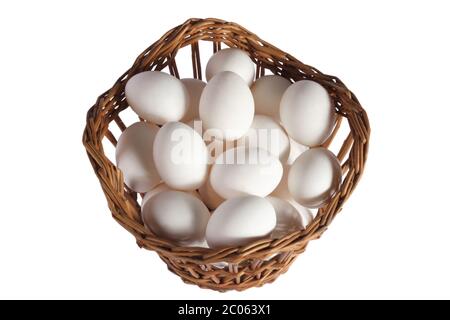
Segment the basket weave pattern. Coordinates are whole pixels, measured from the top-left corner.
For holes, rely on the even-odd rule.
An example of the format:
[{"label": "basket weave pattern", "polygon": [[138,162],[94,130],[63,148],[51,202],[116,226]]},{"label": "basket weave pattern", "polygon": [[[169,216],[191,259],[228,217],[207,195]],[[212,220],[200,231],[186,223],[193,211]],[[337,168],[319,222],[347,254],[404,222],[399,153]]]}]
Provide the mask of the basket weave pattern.
[{"label": "basket weave pattern", "polygon": [[[135,237],[139,246],[156,252],[167,265],[170,270],[182,278],[185,282],[195,284],[201,287],[222,291],[231,290],[242,290],[274,281],[278,276],[286,271],[299,254],[303,253],[309,241],[319,238],[327,228],[357,185],[363,171],[367,156],[370,131],[369,121],[366,114],[354,94],[336,77],[323,74],[315,68],[304,64],[288,54],[271,45],[237,24],[215,19],[191,19],[169,31],[160,39],[139,55],[132,67],[119,78],[112,88],[100,95],[95,104],[87,113],[87,122],[83,137],[83,143],[87,151],[88,157],[99,180],[114,219]],[[310,79],[318,82],[327,89],[332,99],[338,118],[335,129],[329,139],[324,143],[325,147],[329,146],[339,129],[342,120],[347,121],[350,131],[337,155],[344,173],[343,182],[339,190],[327,205],[321,208],[314,219],[305,230],[294,232],[276,240],[268,238],[254,242],[244,247],[217,249],[194,248],[180,247],[168,241],[157,237],[145,228],[140,216],[140,206],[138,200],[141,196],[125,187],[122,173],[105,155],[103,144],[106,137],[115,147],[117,139],[109,129],[110,122],[115,122],[122,131],[127,128],[120,117],[121,112],[129,107],[125,98],[124,90],[126,82],[132,76],[143,71],[168,69],[171,74],[179,78],[176,60],[177,51],[182,47],[190,46],[192,55],[193,77],[202,79],[200,58],[199,41],[211,41],[214,52],[221,49],[221,44],[246,50],[256,65],[256,76],[261,77],[267,69],[292,81]],[[221,267],[216,263],[227,262],[226,267]]]}]

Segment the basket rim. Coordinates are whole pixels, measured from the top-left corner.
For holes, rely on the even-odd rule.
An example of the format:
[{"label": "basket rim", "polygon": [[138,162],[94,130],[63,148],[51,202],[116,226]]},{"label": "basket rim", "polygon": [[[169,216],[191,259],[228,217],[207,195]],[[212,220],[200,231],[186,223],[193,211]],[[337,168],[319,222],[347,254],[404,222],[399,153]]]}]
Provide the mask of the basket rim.
[{"label": "basket rim", "polygon": [[[239,263],[248,258],[263,258],[275,253],[292,252],[302,252],[310,240],[319,238],[340,210],[356,186],[363,172],[367,157],[370,134],[370,126],[367,114],[356,97],[339,78],[324,74],[315,68],[304,64],[289,54],[270,44],[236,23],[214,18],[191,18],[166,33],[158,40],[140,54],[133,64],[115,83],[112,87],[99,96],[96,102],[87,112],[85,129],[83,133],[83,144],[104,192],[114,219],[136,237],[138,246],[157,251],[161,255],[198,264],[208,264],[220,261]],[[107,158],[103,151],[102,142],[105,137],[109,138],[108,125],[125,109],[123,88],[127,80],[133,75],[141,71],[169,67],[171,74],[178,75],[174,58],[179,48],[192,45],[190,37],[197,41],[212,41],[216,47],[216,38],[228,45],[234,45],[248,52],[259,70],[270,67],[285,78],[288,71],[291,80],[295,76],[316,81],[325,86],[335,102],[339,120],[334,133],[323,145],[328,146],[339,129],[340,122],[344,117],[349,123],[350,133],[337,156],[343,158],[348,154],[348,159],[342,164],[347,174],[339,189],[327,205],[320,209],[313,221],[304,230],[294,231],[279,239],[267,238],[255,241],[245,246],[217,249],[194,247],[183,247],[171,241],[159,238],[144,227],[138,211],[140,207],[125,185],[121,171]],[[231,34],[239,34],[239,47],[233,38],[225,38]],[[189,34],[192,30],[201,31],[200,35]]]}]

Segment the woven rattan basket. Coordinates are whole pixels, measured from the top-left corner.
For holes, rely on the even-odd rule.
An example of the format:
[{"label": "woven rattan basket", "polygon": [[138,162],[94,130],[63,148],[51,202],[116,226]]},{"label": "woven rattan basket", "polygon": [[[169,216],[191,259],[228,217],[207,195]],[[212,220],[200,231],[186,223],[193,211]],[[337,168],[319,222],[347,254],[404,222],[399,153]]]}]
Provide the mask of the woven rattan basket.
[{"label": "woven rattan basket", "polygon": [[[190,19],[165,34],[160,39],[139,55],[132,67],[121,76],[113,86],[99,97],[94,106],[87,112],[87,122],[83,137],[83,142],[94,170],[99,180],[114,219],[135,237],[139,246],[156,252],[167,265],[170,270],[179,276],[187,283],[195,284],[201,287],[222,291],[231,290],[242,290],[272,282],[281,274],[286,272],[297,256],[304,251],[309,241],[319,238],[333,220],[353,191],[362,174],[367,156],[370,131],[369,122],[366,114],[354,94],[336,77],[323,74],[315,68],[302,63],[290,55],[278,49],[237,24],[215,19]],[[130,77],[142,71],[167,69],[172,75],[179,77],[176,59],[178,50],[186,46],[190,46],[192,57],[193,77],[202,79],[200,56],[199,41],[210,41],[212,50],[205,53],[208,57],[214,52],[221,49],[222,44],[231,47],[237,47],[247,52],[256,65],[257,77],[264,75],[266,71],[283,76],[293,82],[303,79],[312,79],[323,85],[330,92],[338,118],[333,134],[323,145],[328,147],[340,129],[342,120],[347,121],[350,130],[337,155],[342,165],[344,176],[343,182],[339,190],[328,204],[320,209],[314,219],[305,230],[292,233],[280,239],[274,240],[269,238],[252,243],[246,246],[216,250],[201,248],[179,247],[152,234],[145,228],[140,217],[140,207],[141,195],[134,193],[125,186],[122,173],[105,154],[104,143],[112,143],[115,147],[118,136],[112,133],[111,126],[116,125],[123,131],[126,127],[120,115],[128,106],[124,93],[125,84]]]}]

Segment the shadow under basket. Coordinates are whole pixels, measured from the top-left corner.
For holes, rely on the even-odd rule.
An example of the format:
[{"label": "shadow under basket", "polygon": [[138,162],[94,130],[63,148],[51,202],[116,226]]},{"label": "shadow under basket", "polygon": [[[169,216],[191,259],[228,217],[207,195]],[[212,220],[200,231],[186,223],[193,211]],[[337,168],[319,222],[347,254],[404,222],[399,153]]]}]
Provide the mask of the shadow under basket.
[{"label": "shadow under basket", "polygon": [[[98,98],[95,104],[87,113],[87,122],[83,137],[83,142],[94,170],[99,180],[114,219],[135,237],[139,246],[156,252],[167,265],[169,270],[181,277],[186,283],[195,284],[201,287],[220,291],[233,290],[242,290],[272,282],[281,274],[286,272],[297,256],[303,252],[310,240],[318,239],[331,223],[356,186],[362,174],[367,156],[370,132],[369,119],[354,94],[336,77],[323,74],[315,68],[304,64],[288,54],[278,49],[237,24],[217,19],[190,19],[169,31],[160,39],[139,55],[132,67],[122,75],[112,87]],[[323,146],[328,148],[346,123],[348,129],[335,151],[343,169],[343,183],[328,204],[321,208],[305,230],[293,232],[279,239],[268,238],[254,242],[246,246],[216,249],[181,247],[156,236],[145,228],[140,216],[140,203],[142,196],[130,190],[124,183],[122,173],[106,155],[106,149],[116,145],[118,136],[126,127],[124,116],[130,109],[125,98],[124,90],[127,80],[137,73],[150,70],[166,70],[178,78],[181,65],[177,67],[176,59],[178,51],[185,47],[191,57],[194,78],[202,79],[200,47],[210,49],[205,54],[205,59],[224,46],[236,47],[247,52],[255,64],[257,78],[269,73],[280,75],[293,82],[305,79],[311,79],[321,84],[329,91],[337,116],[337,121],[333,133]],[[182,77],[193,77],[190,73]],[[205,46],[209,41],[212,46]]]}]

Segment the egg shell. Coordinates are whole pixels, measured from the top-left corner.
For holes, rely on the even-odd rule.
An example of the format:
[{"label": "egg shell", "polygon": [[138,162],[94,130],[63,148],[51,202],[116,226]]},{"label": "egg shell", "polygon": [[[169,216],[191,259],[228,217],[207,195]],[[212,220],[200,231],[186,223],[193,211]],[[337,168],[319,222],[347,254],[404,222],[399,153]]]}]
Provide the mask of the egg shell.
[{"label": "egg shell", "polygon": [[288,179],[288,188],[290,193],[295,200],[302,205],[309,208],[317,208],[323,206],[333,196],[340,186],[342,178],[342,171],[338,160],[332,152],[324,148],[314,148],[304,152],[298,157],[289,170]]},{"label": "egg shell", "polygon": [[169,190],[160,192],[148,199],[142,209],[142,216],[145,226],[157,235],[165,239],[175,241],[179,243],[192,243],[204,239],[206,228],[210,215],[209,211],[203,203],[197,198],[191,194],[185,192]]},{"label": "egg shell", "polygon": [[278,75],[266,75],[268,76],[263,76],[256,80],[251,87],[251,90],[254,98],[255,104],[255,113],[268,116],[274,119],[275,121],[280,122],[280,105],[281,99],[283,95],[287,88],[291,85],[290,81]]},{"label": "egg shell", "polygon": [[310,80],[301,80],[289,86],[283,95],[280,105],[280,114],[281,122],[290,137],[301,144],[312,147],[321,145],[330,135],[334,127],[336,119],[336,114],[332,106],[330,97],[326,89],[318,83]]},{"label": "egg shell", "polygon": [[276,226],[271,234],[272,238],[280,238],[292,232],[304,229],[304,225],[301,214],[298,211],[291,203],[283,199],[271,196],[268,196],[266,199],[270,201],[275,210],[276,214],[277,221]]},{"label": "egg shell", "polygon": [[178,121],[183,118],[188,109],[189,103],[189,94],[183,83],[178,79],[168,74],[157,71],[145,71],[135,75],[128,80],[125,87],[125,94],[127,101],[133,110],[141,117],[146,120],[157,124],[162,125],[170,121]]},{"label": "egg shell", "polygon": [[276,187],[282,178],[283,170],[281,162],[274,156],[264,149],[252,148],[238,147],[226,151],[217,158],[211,170],[210,181],[213,188],[222,198],[226,199],[246,195],[254,195],[264,197],[270,194]]},{"label": "egg shell", "polygon": [[181,122],[187,123],[195,119],[199,119],[199,102],[201,94],[206,84],[204,81],[198,79],[187,78],[181,79],[181,81],[184,85],[189,94],[189,104],[186,112],[184,116],[181,120]]},{"label": "egg shell", "polygon": [[246,134],[238,140],[238,146],[255,147],[265,149],[278,158],[283,163],[287,161],[290,153],[290,141],[284,129],[278,123],[268,116],[262,115],[255,115],[250,128]]},{"label": "egg shell", "polygon": [[243,80],[236,73],[225,71],[215,75],[208,83],[204,89],[201,96],[199,106],[199,113],[205,130],[214,130],[216,137],[222,140],[235,140],[243,136],[249,129],[253,120],[254,114],[254,104],[253,97],[250,90]]},{"label": "egg shell", "polygon": [[[145,193],[141,203],[141,207],[143,207],[148,200],[149,199],[155,195],[163,191],[168,191],[172,190],[164,183],[161,183],[149,191]],[[196,197],[201,200],[200,196],[196,190],[192,190],[194,191],[188,191],[188,193]]]},{"label": "egg shell", "polygon": [[239,75],[247,84],[249,86],[252,84],[255,76],[255,68],[254,64],[246,52],[236,48],[226,48],[215,53],[209,60],[206,67],[206,77],[208,82],[217,74],[224,71],[230,71],[235,73]]},{"label": "egg shell", "polygon": [[154,141],[159,129],[156,125],[151,124],[144,122],[137,122],[126,128],[119,138],[116,147],[115,154],[117,167],[122,171],[125,184],[131,189],[137,192],[146,192],[159,184],[161,180],[154,164],[153,157],[153,147]]},{"label": "egg shell", "polygon": [[198,188],[205,182],[207,175],[207,150],[201,136],[194,130],[186,124],[179,122],[169,122],[160,128],[153,145],[153,153],[155,165],[162,180],[166,183],[169,188],[180,190],[193,190]]},{"label": "egg shell", "polygon": [[291,206],[295,208],[300,215],[302,219],[302,223],[304,227],[308,226],[313,220],[317,213],[317,209],[311,208],[307,208],[296,202],[289,191],[288,186],[288,177],[291,165],[287,164],[283,164],[283,174],[282,178],[280,182],[276,188],[269,196],[273,198],[278,198],[288,202]]},{"label": "egg shell", "polygon": [[161,183],[157,185],[157,186],[145,193],[144,197],[142,198],[141,209],[149,199],[155,195],[161,192],[170,190],[168,186],[164,183]]},{"label": "egg shell", "polygon": [[257,240],[268,236],[273,230],[276,224],[276,215],[273,207],[268,200],[260,197],[252,196],[245,196],[225,200],[215,211],[208,223],[206,230],[206,239],[210,248],[221,248],[238,246],[242,246]]}]

